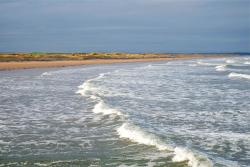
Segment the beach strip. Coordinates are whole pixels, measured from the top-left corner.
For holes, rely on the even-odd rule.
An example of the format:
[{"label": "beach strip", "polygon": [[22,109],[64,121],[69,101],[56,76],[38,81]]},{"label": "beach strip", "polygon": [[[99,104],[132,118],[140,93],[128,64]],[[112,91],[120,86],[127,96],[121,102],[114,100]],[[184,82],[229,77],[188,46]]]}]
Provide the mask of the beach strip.
[{"label": "beach strip", "polygon": [[40,68],[46,68],[57,67],[76,66],[83,65],[102,64],[121,63],[141,62],[149,62],[162,61],[166,61],[184,59],[204,58],[207,57],[221,57],[221,55],[219,56],[213,55],[215,56],[205,56],[201,54],[197,55],[197,54],[193,55],[186,55],[173,57],[159,58],[146,58],[126,59],[99,59],[79,60],[70,60],[50,61],[16,61],[4,62],[0,62],[0,70],[10,70],[21,69]]}]

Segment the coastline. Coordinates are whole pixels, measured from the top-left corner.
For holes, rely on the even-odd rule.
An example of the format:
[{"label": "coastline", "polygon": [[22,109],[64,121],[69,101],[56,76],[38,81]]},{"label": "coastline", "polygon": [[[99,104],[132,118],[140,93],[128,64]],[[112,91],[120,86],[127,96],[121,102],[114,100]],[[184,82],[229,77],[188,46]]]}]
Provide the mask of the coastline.
[{"label": "coastline", "polygon": [[207,58],[223,57],[222,56],[224,55],[213,55],[193,54],[182,54],[178,55],[170,56],[169,55],[165,57],[153,57],[125,58],[111,58],[97,59],[77,60],[63,60],[43,61],[39,61],[35,60],[29,61],[4,61],[0,62],[0,71],[7,70],[29,69],[32,68],[51,68],[56,67],[77,66],[81,65],[102,64],[121,63],[140,62],[144,62],[165,61],[177,60],[186,59]]}]

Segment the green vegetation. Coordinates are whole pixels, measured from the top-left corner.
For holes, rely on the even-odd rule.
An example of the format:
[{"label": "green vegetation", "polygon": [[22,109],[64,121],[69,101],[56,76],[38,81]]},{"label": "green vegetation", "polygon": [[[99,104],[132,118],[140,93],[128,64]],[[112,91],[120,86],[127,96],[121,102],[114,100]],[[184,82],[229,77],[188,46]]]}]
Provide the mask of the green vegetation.
[{"label": "green vegetation", "polygon": [[155,58],[167,58],[176,57],[176,55],[168,54],[151,54],[153,53],[146,54],[148,53],[143,54],[139,54],[119,53],[70,53],[47,53],[34,52],[30,53],[4,53],[0,54],[0,62],[17,61],[52,61],[71,60],[80,60],[99,59],[136,59]]}]

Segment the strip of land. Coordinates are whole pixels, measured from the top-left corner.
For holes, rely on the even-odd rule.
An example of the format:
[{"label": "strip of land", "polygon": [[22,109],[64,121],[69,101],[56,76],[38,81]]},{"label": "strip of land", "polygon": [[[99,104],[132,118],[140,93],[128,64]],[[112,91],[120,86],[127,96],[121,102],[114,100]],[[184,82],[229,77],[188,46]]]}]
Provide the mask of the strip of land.
[{"label": "strip of land", "polygon": [[140,62],[163,61],[170,60],[189,59],[199,58],[216,57],[222,57],[222,54],[211,54],[213,55],[205,54],[154,54],[150,53],[140,54],[118,53],[76,53],[72,54],[58,53],[10,53],[6,54],[0,54],[0,70],[9,70],[20,69],[39,68],[57,67],[74,66],[80,65],[99,64],[121,63],[132,62]]}]

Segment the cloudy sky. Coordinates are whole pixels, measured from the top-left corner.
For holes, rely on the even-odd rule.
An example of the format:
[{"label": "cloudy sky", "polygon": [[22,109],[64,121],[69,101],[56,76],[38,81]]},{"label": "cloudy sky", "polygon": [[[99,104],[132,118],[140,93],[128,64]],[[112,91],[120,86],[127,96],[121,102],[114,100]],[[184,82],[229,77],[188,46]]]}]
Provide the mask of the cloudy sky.
[{"label": "cloudy sky", "polygon": [[0,0],[0,52],[97,52],[198,52],[250,52],[250,0]]}]

